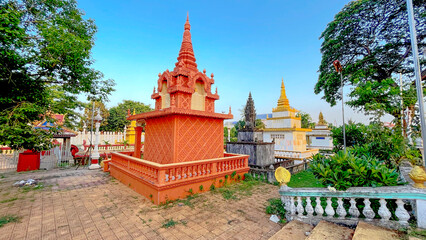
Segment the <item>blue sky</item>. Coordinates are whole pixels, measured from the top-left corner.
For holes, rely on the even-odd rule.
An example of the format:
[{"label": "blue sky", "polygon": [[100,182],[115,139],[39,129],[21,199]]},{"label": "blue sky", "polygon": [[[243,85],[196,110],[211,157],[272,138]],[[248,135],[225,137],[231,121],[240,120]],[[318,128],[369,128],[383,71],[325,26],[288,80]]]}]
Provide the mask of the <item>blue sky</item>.
[{"label": "blue sky", "polygon": [[[86,17],[94,19],[98,28],[95,45],[93,49],[94,67],[104,73],[105,77],[115,79],[116,89],[106,106],[111,108],[126,99],[138,101],[154,106],[154,102],[150,98],[160,72],[173,69],[180,47],[187,12],[189,12],[193,45],[199,71],[206,69],[208,75],[213,72],[220,99],[216,103],[216,112],[228,111],[230,105],[236,120],[240,117],[240,112],[251,90],[257,113],[270,113],[275,106],[280,93],[281,78],[284,78],[288,98],[292,107],[310,114],[316,122],[320,110],[328,122],[341,124],[341,104],[331,108],[328,103],[321,99],[321,95],[315,95],[313,90],[318,77],[318,68],[321,60],[319,36],[326,26],[348,1],[339,0],[261,1],[138,1],[79,0],[79,7],[86,13]],[[365,121],[369,118],[355,113],[346,106],[346,120]]]}]

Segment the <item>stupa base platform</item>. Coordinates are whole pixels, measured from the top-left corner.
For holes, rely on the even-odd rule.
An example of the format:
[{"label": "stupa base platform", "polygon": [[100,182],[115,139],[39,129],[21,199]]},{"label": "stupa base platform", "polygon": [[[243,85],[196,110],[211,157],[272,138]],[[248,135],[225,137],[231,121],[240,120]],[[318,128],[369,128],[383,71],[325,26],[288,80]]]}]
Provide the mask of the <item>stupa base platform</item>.
[{"label": "stupa base platform", "polygon": [[233,179],[243,179],[244,174],[249,172],[248,161],[248,155],[230,154],[225,153],[223,158],[219,158],[169,164],[161,164],[133,157],[128,153],[112,153],[112,159],[104,162],[104,171],[109,171],[112,176],[124,184],[145,197],[157,205],[170,201],[184,198],[191,194],[209,191],[213,184],[216,188],[223,186],[225,182],[225,176],[227,175],[227,182],[231,181],[231,175],[235,172]]}]

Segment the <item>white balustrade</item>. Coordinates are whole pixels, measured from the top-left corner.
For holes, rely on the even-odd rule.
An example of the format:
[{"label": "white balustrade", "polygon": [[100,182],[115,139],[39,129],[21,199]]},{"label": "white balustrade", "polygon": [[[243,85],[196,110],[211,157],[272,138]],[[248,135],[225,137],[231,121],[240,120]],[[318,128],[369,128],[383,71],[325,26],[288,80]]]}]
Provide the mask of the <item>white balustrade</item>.
[{"label": "white balustrade", "polygon": [[[326,189],[315,189],[311,188],[293,189],[286,187],[280,188],[281,199],[286,211],[286,218],[289,221],[294,219],[311,223],[317,223],[322,219],[329,221],[347,224],[350,225],[355,224],[360,220],[368,221],[378,225],[394,228],[407,227],[410,214],[404,206],[410,200],[415,200],[422,201],[426,200],[426,190],[420,189],[415,189],[409,186],[398,186],[394,187],[358,188],[349,189],[346,191],[331,192]],[[392,214],[388,207],[392,203],[396,203],[397,207],[394,213],[396,217],[392,219]],[[312,197],[315,197],[315,207],[312,206]],[[416,208],[416,205],[411,206]]]}]

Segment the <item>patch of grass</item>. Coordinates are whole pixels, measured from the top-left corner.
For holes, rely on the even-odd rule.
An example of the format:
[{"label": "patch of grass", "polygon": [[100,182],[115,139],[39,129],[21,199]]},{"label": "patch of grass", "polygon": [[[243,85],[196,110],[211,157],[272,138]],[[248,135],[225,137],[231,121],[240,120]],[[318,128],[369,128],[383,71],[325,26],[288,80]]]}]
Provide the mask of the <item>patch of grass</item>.
[{"label": "patch of grass", "polygon": [[189,208],[194,208],[194,205],[192,201],[193,200],[199,197],[199,195],[197,194],[190,194],[192,195],[188,195],[187,198],[178,200],[178,202],[183,203],[185,205],[191,207]]},{"label": "patch of grass", "polygon": [[7,199],[0,201],[0,203],[5,203],[12,202],[18,199],[19,198],[15,197],[13,198]]},{"label": "patch of grass", "polygon": [[417,230],[414,230],[408,233],[410,234],[407,235],[415,237],[422,239],[426,239],[426,230],[419,229],[415,229]]},{"label": "patch of grass", "polygon": [[1,227],[8,223],[15,222],[19,222],[21,218],[17,216],[13,215],[8,215],[0,217],[0,227]]},{"label": "patch of grass", "polygon": [[289,187],[294,188],[323,188],[324,186],[320,183],[318,179],[316,179],[312,172],[308,171],[302,171],[292,176],[290,181],[288,184]]},{"label": "patch of grass", "polygon": [[228,188],[224,188],[220,189],[220,191],[224,199],[236,199],[238,198],[234,195],[236,192],[236,190],[234,189],[232,190]]},{"label": "patch of grass", "polygon": [[187,223],[187,222],[183,220],[177,221],[172,220],[174,219],[166,219],[162,226],[162,228],[168,228],[173,227],[178,224],[181,224],[186,225]]},{"label": "patch of grass", "polygon": [[252,195],[252,191],[253,187],[264,183],[262,182],[257,180],[251,179],[246,181],[244,181],[234,184],[230,185],[226,185],[222,188],[218,188],[215,192],[217,192],[221,193],[224,199],[230,199],[237,200],[240,198],[237,196],[248,196]]},{"label": "patch of grass", "polygon": [[[175,201],[174,200],[170,200],[166,199],[166,201],[162,203],[161,202],[158,206],[160,208],[166,209],[174,206]],[[154,206],[154,208],[157,207],[157,206]]]},{"label": "patch of grass", "polygon": [[38,185],[32,186],[23,186],[21,189],[22,192],[25,193],[26,193],[33,190],[39,190],[44,189],[44,185],[41,183],[36,184]]},{"label": "patch of grass", "polygon": [[268,200],[268,204],[266,207],[266,213],[269,214],[274,214],[280,217],[280,223],[284,223],[286,222],[284,205],[282,203],[280,198],[273,198]]}]

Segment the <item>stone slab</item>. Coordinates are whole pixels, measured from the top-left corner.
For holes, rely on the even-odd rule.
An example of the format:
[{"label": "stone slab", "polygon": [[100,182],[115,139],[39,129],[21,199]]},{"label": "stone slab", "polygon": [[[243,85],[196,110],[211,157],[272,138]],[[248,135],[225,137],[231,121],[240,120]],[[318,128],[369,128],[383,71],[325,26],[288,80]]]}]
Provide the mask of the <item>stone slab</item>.
[{"label": "stone slab", "polygon": [[238,141],[241,142],[262,142],[263,140],[263,132],[259,131],[239,131],[238,134]]},{"label": "stone slab", "polygon": [[249,155],[249,161],[248,159],[249,166],[255,166],[264,167],[272,165],[275,161],[274,150],[274,143],[246,142],[229,142],[226,146],[226,150],[228,153],[232,153]]},{"label": "stone slab", "polygon": [[369,240],[373,239],[378,240],[395,240],[400,239],[397,233],[391,230],[377,226],[372,225],[362,221],[360,221],[354,233],[353,240]]},{"label": "stone slab", "polygon": [[417,205],[416,213],[417,223],[417,227],[421,228],[426,229],[426,201],[424,200],[416,200],[416,207]]},{"label": "stone slab", "polygon": [[340,226],[336,224],[325,221],[320,221],[318,225],[314,228],[310,235],[305,239],[308,240],[348,240],[352,239],[353,234],[354,230],[346,227]]},{"label": "stone slab", "polygon": [[306,233],[308,232],[310,233],[314,227],[312,225],[298,221],[292,221],[288,223],[282,228],[282,229],[272,236],[269,240],[304,240],[306,237]]}]

